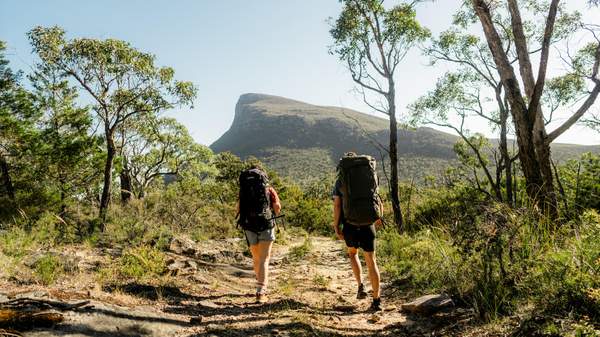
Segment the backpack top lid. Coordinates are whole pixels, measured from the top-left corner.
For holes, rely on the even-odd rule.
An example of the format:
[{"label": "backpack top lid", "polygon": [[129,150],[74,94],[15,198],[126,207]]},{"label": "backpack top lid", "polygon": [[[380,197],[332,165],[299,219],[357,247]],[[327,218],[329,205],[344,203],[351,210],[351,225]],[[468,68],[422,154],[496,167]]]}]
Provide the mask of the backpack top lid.
[{"label": "backpack top lid", "polygon": [[337,167],[338,171],[350,168],[354,166],[370,165],[375,172],[376,166],[376,160],[372,157],[368,155],[357,155],[353,153],[349,153],[342,156],[340,160]]},{"label": "backpack top lid", "polygon": [[239,178],[239,182],[241,183],[245,180],[251,177],[259,178],[265,182],[265,184],[268,184],[269,180],[268,175],[263,171],[260,168],[254,167],[247,169],[241,171]]}]

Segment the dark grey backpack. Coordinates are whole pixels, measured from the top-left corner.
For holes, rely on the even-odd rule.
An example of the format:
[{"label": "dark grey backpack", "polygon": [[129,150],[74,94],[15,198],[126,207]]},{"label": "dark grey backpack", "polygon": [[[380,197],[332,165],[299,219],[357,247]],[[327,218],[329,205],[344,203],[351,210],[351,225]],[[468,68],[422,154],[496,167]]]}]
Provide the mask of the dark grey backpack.
[{"label": "dark grey backpack", "polygon": [[272,214],[270,207],[270,195],[268,191],[268,178],[265,173],[258,169],[251,169],[240,172],[239,180],[239,202],[240,210],[238,223],[243,229],[255,232],[259,232],[273,227]]},{"label": "dark grey backpack", "polygon": [[381,218],[380,200],[378,192],[378,180],[376,170],[376,162],[372,157],[365,155],[357,155],[355,156],[346,156],[342,157],[338,165],[338,179],[340,179],[341,184],[340,188],[342,193],[343,213],[345,221],[356,226],[367,226],[372,224],[376,221]]}]

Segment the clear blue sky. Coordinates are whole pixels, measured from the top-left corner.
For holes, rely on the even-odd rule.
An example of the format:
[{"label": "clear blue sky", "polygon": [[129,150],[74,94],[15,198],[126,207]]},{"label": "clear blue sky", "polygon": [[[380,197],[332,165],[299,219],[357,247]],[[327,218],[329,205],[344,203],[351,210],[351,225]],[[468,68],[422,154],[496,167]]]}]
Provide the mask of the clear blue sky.
[{"label": "clear blue sky", "polygon": [[[58,25],[65,29],[69,37],[117,38],[128,41],[138,49],[156,54],[159,64],[175,67],[177,79],[192,81],[199,87],[199,94],[194,109],[181,109],[168,113],[184,123],[198,142],[209,145],[228,129],[233,118],[235,102],[241,93],[255,92],[279,95],[315,104],[342,106],[368,112],[368,110],[351,90],[354,86],[345,68],[332,56],[327,53],[327,47],[331,42],[328,32],[327,17],[336,17],[341,8],[337,0],[179,0],[173,1],[139,0],[80,1],[70,0],[0,0],[0,38],[8,43],[8,55],[12,67],[27,71],[34,61],[25,33],[37,25],[47,26]],[[403,107],[430,89],[445,69],[426,66],[428,60],[415,51],[408,55],[397,77],[398,106]],[[439,0],[434,4],[421,5],[419,19],[436,34],[449,26],[451,15],[459,5],[459,0]],[[600,145],[600,135],[578,127],[562,137],[558,141]],[[596,10],[587,16],[600,22],[600,16]],[[485,123],[471,125],[472,129],[485,129]],[[597,103],[594,111],[600,110]]]}]

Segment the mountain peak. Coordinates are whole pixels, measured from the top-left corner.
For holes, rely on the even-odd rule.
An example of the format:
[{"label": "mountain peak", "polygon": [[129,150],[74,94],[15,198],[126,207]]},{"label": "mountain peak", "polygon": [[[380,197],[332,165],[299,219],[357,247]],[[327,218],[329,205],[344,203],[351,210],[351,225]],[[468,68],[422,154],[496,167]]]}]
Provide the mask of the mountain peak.
[{"label": "mountain peak", "polygon": [[[258,93],[248,93],[241,95],[236,105],[234,120],[229,130],[210,146],[214,152],[229,151],[241,157],[255,156],[284,175],[301,179],[319,177],[324,173],[335,171],[335,164],[343,153],[350,151],[372,155],[379,158],[380,153],[373,140],[385,145],[389,139],[389,124],[387,120],[348,109],[337,107],[318,106],[283,97]],[[411,130],[400,130],[399,141],[400,154],[407,156],[430,156],[446,162],[455,158],[452,148],[456,137],[437,131],[421,129],[417,131]]]},{"label": "mountain peak", "polygon": [[269,95],[260,93],[245,93],[241,95],[240,96],[237,103],[238,105],[242,104],[251,104],[261,100],[264,100],[274,98],[278,98],[278,96]]}]

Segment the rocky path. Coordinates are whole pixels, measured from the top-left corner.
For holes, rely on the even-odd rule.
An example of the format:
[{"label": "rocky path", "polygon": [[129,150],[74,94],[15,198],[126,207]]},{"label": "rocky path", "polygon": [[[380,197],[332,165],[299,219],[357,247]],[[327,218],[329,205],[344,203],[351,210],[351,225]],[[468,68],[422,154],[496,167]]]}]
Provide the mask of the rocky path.
[{"label": "rocky path", "polygon": [[[356,300],[354,280],[342,244],[329,238],[317,237],[275,245],[273,256],[269,301],[263,304],[253,303],[254,280],[249,257],[208,262],[204,259],[179,256],[171,263],[183,269],[192,267],[198,270],[186,276],[190,281],[187,286],[155,286],[132,284],[113,289],[107,288],[85,293],[78,292],[38,291],[39,296],[65,301],[90,300],[90,306],[66,312],[64,322],[49,328],[38,328],[23,334],[30,337],[55,336],[121,336],[126,337],[143,336],[388,336],[453,335],[452,328],[457,320],[456,315],[442,315],[424,318],[408,317],[399,310],[401,300],[391,298],[384,286],[384,311],[376,313],[367,312],[370,300]],[[222,251],[219,256],[232,256],[237,254]],[[36,296],[29,288],[28,296]]]}]

